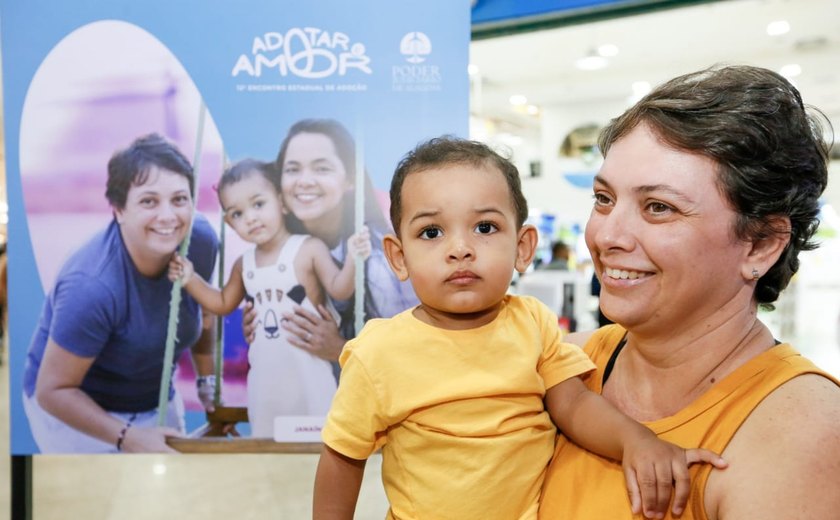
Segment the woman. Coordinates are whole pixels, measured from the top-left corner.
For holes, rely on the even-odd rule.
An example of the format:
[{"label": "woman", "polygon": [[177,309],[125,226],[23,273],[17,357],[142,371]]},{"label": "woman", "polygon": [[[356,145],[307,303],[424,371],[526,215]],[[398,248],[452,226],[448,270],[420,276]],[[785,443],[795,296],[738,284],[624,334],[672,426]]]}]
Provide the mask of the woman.
[{"label": "woman", "polygon": [[[134,140],[130,147],[115,154],[109,161],[106,196],[113,210],[114,220],[68,259],[47,299],[28,352],[24,376],[24,405],[36,443],[43,453],[169,452],[165,437],[181,435],[184,431],[183,404],[170,384],[165,428],[156,425],[172,283],[167,278],[168,262],[187,234],[193,214],[194,179],[191,164],[172,144],[156,134]],[[191,346],[198,375],[212,375],[213,322],[202,319],[201,307],[186,294],[180,306],[175,357]],[[209,278],[218,248],[216,236],[205,219],[196,218],[188,254],[203,277]],[[211,396],[201,387],[199,394]],[[213,385],[205,376],[198,379]],[[213,405],[205,398],[205,407]]]},{"label": "woman", "polygon": [[[800,356],[792,346],[778,343],[757,317],[758,306],[771,307],[798,268],[798,252],[816,247],[811,240],[818,225],[819,197],[827,183],[827,147],[816,119],[805,111],[798,91],[786,80],[770,70],[742,66],[711,69],[681,76],[660,86],[604,129],[600,144],[606,158],[594,184],[595,204],[584,234],[602,285],[600,301],[604,314],[617,323],[576,338],[598,366],[587,384],[633,418],[643,422],[663,439],[688,447],[702,447],[721,453],[730,465],[725,471],[706,465],[692,467],[692,494],[682,519],[786,519],[836,517],[840,502],[836,489],[840,479],[840,389],[837,381]],[[632,519],[620,465],[585,451],[560,436],[544,487],[541,518]],[[670,486],[672,482],[648,482],[641,485]]]},{"label": "woman", "polygon": [[[379,205],[371,183],[364,172],[356,172],[355,143],[350,133],[337,121],[329,119],[305,119],[293,124],[281,145],[276,162],[280,176],[282,194],[287,211],[286,222],[290,232],[312,235],[324,241],[330,249],[336,262],[342,264],[346,256],[346,240],[354,231],[354,190],[356,175],[365,175],[365,223],[371,232],[372,254],[365,262],[365,319],[391,316],[416,304],[417,299],[409,283],[399,281],[389,268],[381,246],[383,237],[390,229]],[[346,340],[355,336],[354,315],[354,298],[344,301],[331,301],[340,316],[337,321],[325,306],[319,306],[318,315],[298,307],[295,314],[287,316],[283,324],[289,335],[290,343],[331,361],[336,361]],[[252,337],[254,313],[246,311],[244,327],[246,337]]]}]

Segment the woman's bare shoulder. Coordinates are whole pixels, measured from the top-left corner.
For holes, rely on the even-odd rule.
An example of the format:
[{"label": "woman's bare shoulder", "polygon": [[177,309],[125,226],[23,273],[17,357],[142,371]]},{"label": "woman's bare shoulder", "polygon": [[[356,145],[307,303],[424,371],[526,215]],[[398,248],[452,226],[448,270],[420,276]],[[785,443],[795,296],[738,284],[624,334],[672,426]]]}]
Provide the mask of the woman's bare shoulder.
[{"label": "woman's bare shoulder", "polygon": [[[735,434],[723,455],[730,464],[729,468],[712,476],[708,483],[706,501],[710,509],[721,513],[715,518],[722,519],[753,517],[769,519],[812,518],[831,517],[840,507],[840,494],[836,494],[836,486],[840,479],[840,388],[831,380],[816,374],[806,374],[790,380],[775,390],[759,404]],[[776,499],[784,495],[783,503]]]}]

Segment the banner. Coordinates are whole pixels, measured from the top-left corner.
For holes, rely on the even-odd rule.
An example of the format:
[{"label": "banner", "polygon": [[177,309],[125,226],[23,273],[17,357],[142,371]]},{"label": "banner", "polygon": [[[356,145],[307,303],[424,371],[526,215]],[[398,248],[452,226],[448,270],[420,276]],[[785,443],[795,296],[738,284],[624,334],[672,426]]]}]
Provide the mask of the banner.
[{"label": "banner", "polygon": [[[388,186],[397,161],[420,141],[443,134],[467,136],[469,3],[446,0],[387,2],[196,1],[0,1],[9,222],[11,454],[117,452],[125,440],[142,433],[153,447],[165,426],[192,433],[205,422],[203,402],[248,409],[249,423],[236,428],[245,437],[314,441],[336,383],[335,353],[327,353],[328,339],[352,337],[364,319],[389,316],[415,303],[412,288],[396,281],[384,262],[379,242],[388,229]],[[216,355],[219,392],[209,377],[196,389],[196,371],[206,376],[209,352],[201,349],[213,319],[200,320],[196,299],[221,297],[193,295],[194,280],[182,288],[184,269],[216,288],[232,283],[225,305],[242,296],[257,309],[255,342],[244,341],[240,307],[224,317],[223,360]],[[348,265],[348,239],[365,228],[370,238],[371,256],[356,268]],[[333,285],[312,265],[329,254],[326,271],[350,278],[352,287]],[[189,243],[188,264],[170,266],[167,259],[183,240]],[[261,225],[244,225],[246,212],[262,209]],[[232,166],[242,171],[232,181],[220,184],[222,173]],[[182,158],[195,165],[194,179],[178,168]],[[298,306],[315,321],[288,319]],[[177,356],[169,376],[166,353]]]}]

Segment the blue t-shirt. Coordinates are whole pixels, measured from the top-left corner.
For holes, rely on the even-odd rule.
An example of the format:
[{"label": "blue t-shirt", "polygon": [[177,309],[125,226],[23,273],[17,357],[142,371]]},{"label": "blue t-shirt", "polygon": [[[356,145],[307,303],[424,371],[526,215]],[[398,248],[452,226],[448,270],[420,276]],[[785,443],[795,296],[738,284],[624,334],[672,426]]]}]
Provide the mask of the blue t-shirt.
[{"label": "blue t-shirt", "polygon": [[[120,412],[138,412],[154,409],[158,403],[164,356],[172,283],[168,280],[166,271],[156,278],[146,277],[138,272],[125,247],[117,223],[113,220],[108,227],[96,235],[69,258],[62,268],[47,298],[29,348],[24,374],[24,389],[28,397],[32,395],[48,338],[76,356],[95,359],[80,388],[105,410]],[[218,250],[218,239],[204,216],[195,215],[188,257],[194,263],[195,271],[206,280],[210,278]],[[201,330],[201,311],[198,303],[183,290],[179,315],[175,359],[198,340]]]}]

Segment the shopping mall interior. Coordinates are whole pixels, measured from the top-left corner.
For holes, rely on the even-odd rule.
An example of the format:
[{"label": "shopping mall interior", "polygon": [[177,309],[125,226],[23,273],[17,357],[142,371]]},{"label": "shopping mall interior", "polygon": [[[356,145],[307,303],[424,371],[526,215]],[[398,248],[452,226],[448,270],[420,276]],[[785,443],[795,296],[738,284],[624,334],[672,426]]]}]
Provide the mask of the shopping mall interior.
[{"label": "shopping mall interior", "polygon": [[[806,103],[818,107],[840,130],[840,3],[835,0],[726,0],[706,2],[665,2],[667,8],[573,17],[545,16],[528,21],[475,25],[470,50],[470,136],[508,151],[519,168],[534,221],[541,229],[540,255],[546,256],[550,242],[559,238],[571,245],[573,273],[568,279],[579,296],[573,313],[579,329],[594,326],[594,302],[587,297],[591,270],[581,236],[591,205],[591,179],[600,164],[593,137],[599,128],[658,83],[676,75],[720,63],[742,63],[768,67],[786,75],[798,86]],[[76,518],[130,520],[152,518],[248,519],[309,517],[317,454],[231,455],[34,456],[32,462],[32,517],[41,520]],[[834,268],[840,256],[840,183],[833,182],[840,173],[840,154],[835,144],[819,234],[822,247],[802,255],[802,267],[774,312],[760,315],[779,338],[790,342],[830,373],[840,377],[840,271]],[[380,480],[378,455],[368,462],[356,519],[383,519],[387,506]],[[0,449],[8,449],[8,364],[0,366]],[[9,456],[0,461],[0,518],[10,510],[11,485]],[[6,241],[5,181],[0,184],[0,244]],[[0,148],[0,175],[6,170]]]}]

